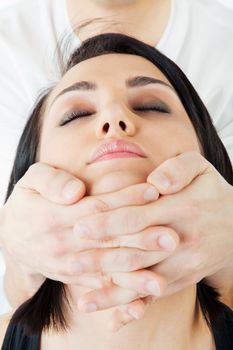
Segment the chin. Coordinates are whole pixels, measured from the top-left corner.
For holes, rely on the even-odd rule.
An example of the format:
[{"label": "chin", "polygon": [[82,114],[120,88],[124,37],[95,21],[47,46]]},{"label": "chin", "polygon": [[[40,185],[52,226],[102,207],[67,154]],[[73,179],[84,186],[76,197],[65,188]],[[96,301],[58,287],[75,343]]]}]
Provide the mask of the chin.
[{"label": "chin", "polygon": [[126,187],[137,184],[146,182],[147,177],[150,173],[139,172],[135,173],[131,171],[116,171],[113,173],[109,173],[104,175],[97,179],[91,184],[87,185],[87,189],[88,195],[96,195],[117,191]]}]

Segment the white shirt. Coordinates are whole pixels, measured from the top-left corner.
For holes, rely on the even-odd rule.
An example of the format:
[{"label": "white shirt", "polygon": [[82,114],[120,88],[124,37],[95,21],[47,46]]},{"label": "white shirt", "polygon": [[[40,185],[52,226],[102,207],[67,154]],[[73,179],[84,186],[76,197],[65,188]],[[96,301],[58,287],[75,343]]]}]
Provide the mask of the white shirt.
[{"label": "white shirt", "polygon": [[[69,48],[69,53],[81,43],[72,31],[68,17],[65,0],[0,0],[0,170],[0,205],[4,198],[17,144],[21,133],[37,95],[40,90],[46,87],[52,82],[56,81],[59,76],[59,71],[56,66],[55,52],[58,44],[66,34],[72,33],[72,42]],[[186,74],[194,86],[210,112],[215,126],[233,161],[233,47],[232,43],[233,31],[233,9],[228,0],[172,0],[172,4],[169,21],[157,48],[177,63]],[[4,311],[6,303],[2,301],[2,293],[0,289],[0,313]]]}]

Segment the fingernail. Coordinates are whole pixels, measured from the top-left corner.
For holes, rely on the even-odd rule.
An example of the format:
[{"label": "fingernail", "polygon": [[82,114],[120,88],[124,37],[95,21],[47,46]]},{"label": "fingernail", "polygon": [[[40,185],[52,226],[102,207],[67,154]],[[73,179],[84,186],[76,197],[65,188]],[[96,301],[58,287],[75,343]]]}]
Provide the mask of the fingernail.
[{"label": "fingernail", "polygon": [[161,235],[158,239],[158,243],[161,248],[168,251],[172,251],[175,250],[176,246],[176,242],[172,239],[170,235]]},{"label": "fingernail", "polygon": [[161,184],[164,190],[168,189],[171,185],[171,181],[162,173],[158,171],[157,171],[152,175],[151,175],[150,179],[156,183],[157,183]]},{"label": "fingernail", "polygon": [[77,224],[77,225],[74,226],[74,230],[76,234],[77,233],[80,238],[89,238],[90,236],[90,231],[86,226]]},{"label": "fingernail", "polygon": [[73,263],[71,269],[72,273],[78,274],[83,273],[84,269],[82,264],[81,263],[76,261],[76,262]]},{"label": "fingernail", "polygon": [[160,288],[158,282],[157,282],[153,280],[152,280],[146,283],[146,290],[150,293],[156,296],[159,296],[160,294]]},{"label": "fingernail", "polygon": [[73,180],[71,181],[70,181],[64,186],[62,194],[67,199],[71,199],[76,196],[80,189],[80,182],[78,181]]},{"label": "fingernail", "polygon": [[93,312],[97,311],[97,305],[94,303],[90,303],[88,304],[83,304],[82,307],[82,311],[89,312]]},{"label": "fingernail", "polygon": [[134,319],[139,319],[139,316],[137,312],[133,309],[129,308],[127,311],[130,316]]},{"label": "fingernail", "polygon": [[159,195],[158,190],[154,189],[156,188],[150,187],[146,189],[144,193],[144,199],[150,201],[156,200],[157,199]]}]

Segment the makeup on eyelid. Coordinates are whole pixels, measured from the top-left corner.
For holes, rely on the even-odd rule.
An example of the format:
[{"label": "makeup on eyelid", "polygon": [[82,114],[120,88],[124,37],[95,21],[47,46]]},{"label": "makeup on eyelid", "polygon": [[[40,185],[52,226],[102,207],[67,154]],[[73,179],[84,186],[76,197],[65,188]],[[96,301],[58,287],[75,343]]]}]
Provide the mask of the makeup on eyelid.
[{"label": "makeup on eyelid", "polygon": [[[175,91],[171,87],[171,90],[168,86],[161,84],[148,84],[148,85],[131,88],[125,88],[128,95],[129,100],[132,99],[142,99],[150,97],[153,97],[159,100],[170,98],[180,101]],[[72,90],[62,95],[57,99],[55,97],[55,102],[52,103],[49,108],[49,115],[53,108],[57,106],[75,103],[76,103],[79,98],[81,102],[84,101],[84,103],[89,103],[93,106],[98,104],[98,93],[106,88],[101,87],[95,90],[79,91],[80,90],[74,91]],[[160,102],[166,104],[166,103],[162,101]]]},{"label": "makeup on eyelid", "polygon": [[[159,113],[170,114],[171,110],[167,104],[161,101],[155,102],[151,101],[153,102],[143,103],[139,104],[131,108],[136,113]],[[74,108],[76,109],[69,111],[71,112],[66,112],[59,124],[59,126],[63,126],[76,119],[84,118],[85,117],[89,117],[97,113],[94,111],[88,110],[88,108],[84,109],[80,108]]]},{"label": "makeup on eyelid", "polygon": [[[182,104],[173,88],[160,83],[147,84],[146,86],[126,86],[126,81],[142,84],[153,79],[170,84],[155,66],[140,57],[125,56],[116,54],[93,58],[77,65],[68,72],[54,90],[50,97],[45,114],[40,147],[40,161],[65,170],[77,177],[85,183],[87,195],[96,195],[115,191],[131,185],[146,182],[147,176],[162,162],[180,152],[198,150],[199,148],[195,132]],[[109,151],[98,155],[98,159],[91,164],[89,163],[93,154],[102,145],[113,143],[117,140],[128,141],[139,146],[147,157],[141,157],[137,151],[119,148],[112,152],[111,146]],[[99,86],[94,90],[82,91],[68,91],[66,89],[82,81],[91,82]],[[64,115],[74,117],[76,112],[82,113],[81,118],[69,123],[63,127],[59,125]],[[66,92],[56,99],[57,94],[65,90]],[[146,76],[146,79],[134,79],[140,76]],[[86,112],[95,114],[85,117]],[[50,101],[55,101],[51,107]]]}]

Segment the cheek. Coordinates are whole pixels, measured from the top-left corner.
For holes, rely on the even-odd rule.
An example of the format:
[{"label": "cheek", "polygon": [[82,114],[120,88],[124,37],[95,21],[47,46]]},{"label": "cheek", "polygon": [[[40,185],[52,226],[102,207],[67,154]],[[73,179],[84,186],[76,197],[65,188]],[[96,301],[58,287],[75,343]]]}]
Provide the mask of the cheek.
[{"label": "cheek", "polygon": [[[152,149],[151,156],[154,161],[154,166],[157,166],[167,159],[175,156],[181,153],[191,151],[195,151],[201,153],[201,148],[198,141],[196,134],[192,126],[186,125],[183,123],[174,121],[174,122],[165,123],[157,127],[150,127],[149,135],[147,134],[148,149]],[[149,147],[150,139],[153,145]]]},{"label": "cheek", "polygon": [[67,135],[57,132],[51,133],[47,136],[43,134],[40,150],[39,157],[39,161],[50,165],[56,168],[62,169],[74,175],[82,177],[83,169],[83,160],[84,154],[85,140],[80,136],[74,135],[72,136],[71,134]]}]

